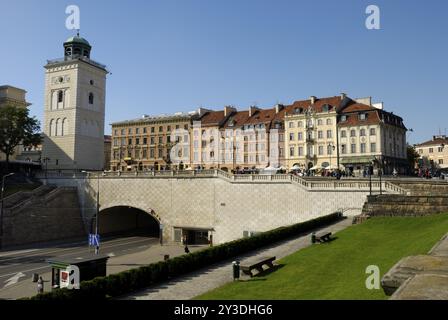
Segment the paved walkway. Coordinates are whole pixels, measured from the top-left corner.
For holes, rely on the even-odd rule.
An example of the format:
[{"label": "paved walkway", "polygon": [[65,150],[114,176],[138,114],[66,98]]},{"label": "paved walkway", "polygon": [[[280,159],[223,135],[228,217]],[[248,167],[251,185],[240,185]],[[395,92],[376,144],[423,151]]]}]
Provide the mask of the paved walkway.
[{"label": "paved walkway", "polygon": [[[202,269],[177,278],[165,283],[120,298],[124,300],[188,300],[221,286],[229,282],[233,281],[232,272],[232,261],[236,259],[241,261],[250,258],[254,258],[258,256],[275,256],[280,259],[310,245],[310,233],[293,239],[240,256],[236,258],[215,264],[207,268]],[[352,219],[348,218],[327,227],[320,229],[324,231],[330,231],[333,233],[344,229],[352,224]]]}]

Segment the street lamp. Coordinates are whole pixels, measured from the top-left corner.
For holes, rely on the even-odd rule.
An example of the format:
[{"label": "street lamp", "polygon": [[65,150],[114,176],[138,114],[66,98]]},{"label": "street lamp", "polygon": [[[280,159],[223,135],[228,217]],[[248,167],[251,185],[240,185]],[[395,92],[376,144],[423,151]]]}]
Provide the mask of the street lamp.
[{"label": "street lamp", "polygon": [[14,173],[10,173],[6,175],[5,174],[2,178],[1,193],[1,202],[0,221],[0,249],[2,249],[3,245],[3,218],[4,200],[4,190],[5,180],[6,178],[11,176],[15,174]]},{"label": "street lamp", "polygon": [[[96,202],[96,206],[95,225],[95,235],[98,240],[99,230],[99,207],[100,209],[99,202],[99,196],[100,188],[99,190],[100,184],[100,175],[98,171],[97,178],[97,183]],[[98,243],[96,247],[95,248],[95,254],[98,255],[99,253],[99,240]],[[81,171],[84,173],[90,174],[86,171]]]},{"label": "street lamp", "polygon": [[47,184],[47,173],[48,161],[50,161],[50,158],[46,157],[43,159],[42,160],[44,161],[45,165],[45,180]]}]

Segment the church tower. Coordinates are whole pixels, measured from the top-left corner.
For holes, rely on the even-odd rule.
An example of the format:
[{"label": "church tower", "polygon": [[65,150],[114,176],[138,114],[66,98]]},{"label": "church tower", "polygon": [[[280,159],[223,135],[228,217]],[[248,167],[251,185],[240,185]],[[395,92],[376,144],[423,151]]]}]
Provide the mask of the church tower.
[{"label": "church tower", "polygon": [[108,73],[106,66],[94,61],[90,57],[92,47],[86,39],[80,37],[78,32],[77,36],[69,38],[64,44],[64,57],[60,59],[50,60],[46,63],[44,126],[43,125],[44,139],[42,157],[43,164],[50,170],[104,170],[104,152],[105,91],[106,87],[106,77]]}]

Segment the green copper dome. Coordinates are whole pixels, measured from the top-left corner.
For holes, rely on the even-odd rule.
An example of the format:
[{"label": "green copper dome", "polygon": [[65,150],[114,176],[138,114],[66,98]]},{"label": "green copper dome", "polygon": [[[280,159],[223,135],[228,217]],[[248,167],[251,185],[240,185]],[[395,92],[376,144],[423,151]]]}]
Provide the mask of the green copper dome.
[{"label": "green copper dome", "polygon": [[64,44],[75,43],[86,44],[84,45],[90,46],[89,42],[85,39],[81,37],[77,36],[72,37],[68,38]]}]

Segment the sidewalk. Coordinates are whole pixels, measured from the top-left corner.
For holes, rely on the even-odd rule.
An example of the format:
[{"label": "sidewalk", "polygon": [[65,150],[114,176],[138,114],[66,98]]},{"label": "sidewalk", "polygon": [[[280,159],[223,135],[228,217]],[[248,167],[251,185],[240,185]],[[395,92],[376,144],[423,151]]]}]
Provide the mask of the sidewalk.
[{"label": "sidewalk", "polygon": [[[168,244],[162,246],[158,245],[152,246],[145,250],[138,252],[110,258],[107,264],[107,275],[112,274],[146,265],[163,260],[166,253],[172,257],[178,256],[184,254],[184,247],[177,244]],[[30,277],[22,277],[19,282],[7,287],[0,288],[0,299],[15,299],[37,295],[37,283],[33,283]],[[44,291],[47,292],[51,291],[51,283],[50,285],[51,275],[50,266],[48,266],[48,272],[40,274],[45,281],[44,286]],[[193,252],[205,247],[190,245],[189,249]]]},{"label": "sidewalk", "polygon": [[[282,258],[311,245],[310,237],[311,232],[307,234],[281,243],[245,254],[234,258],[188,274],[157,286],[146,289],[127,296],[122,296],[119,300],[188,300],[221,286],[229,282],[233,281],[232,270],[232,260],[243,260],[260,256],[274,256],[278,259]],[[353,220],[349,218],[319,230],[335,233],[351,225]]]}]

